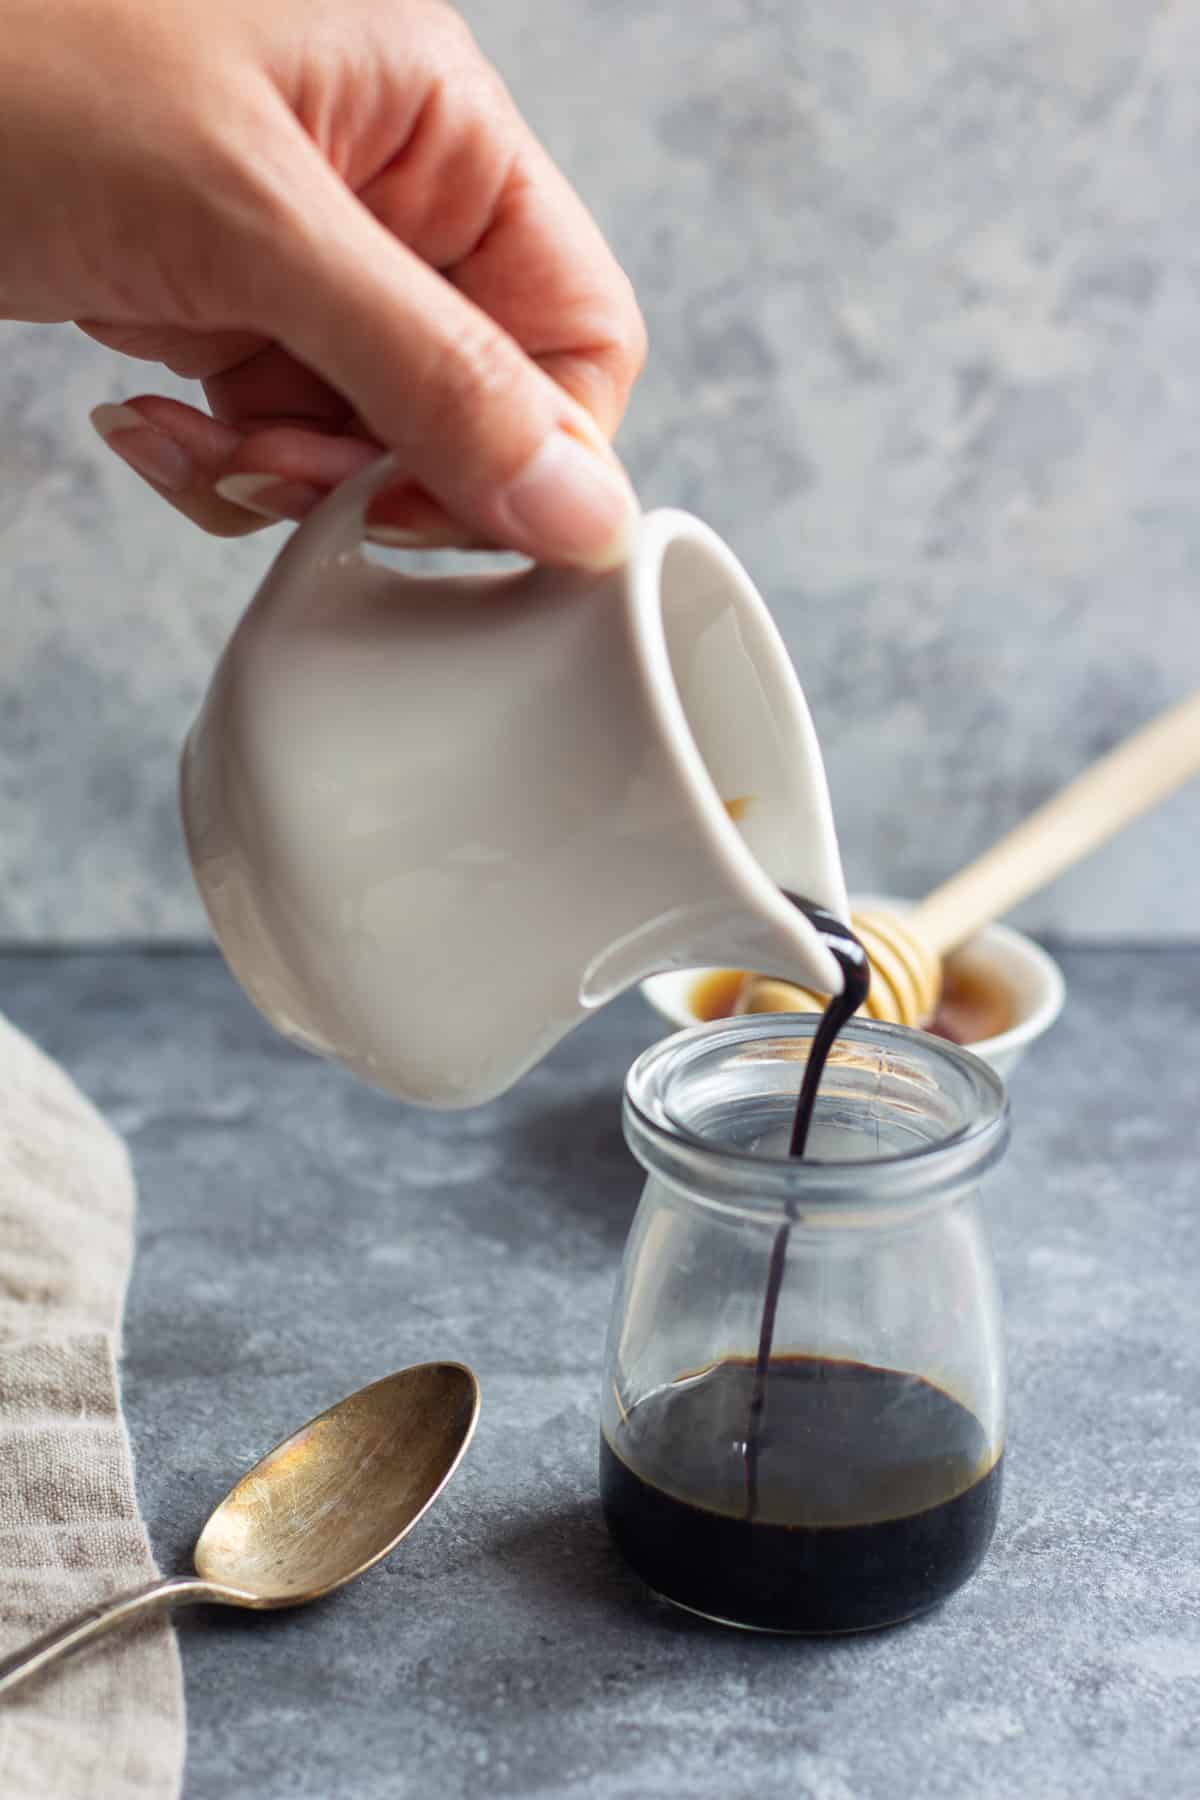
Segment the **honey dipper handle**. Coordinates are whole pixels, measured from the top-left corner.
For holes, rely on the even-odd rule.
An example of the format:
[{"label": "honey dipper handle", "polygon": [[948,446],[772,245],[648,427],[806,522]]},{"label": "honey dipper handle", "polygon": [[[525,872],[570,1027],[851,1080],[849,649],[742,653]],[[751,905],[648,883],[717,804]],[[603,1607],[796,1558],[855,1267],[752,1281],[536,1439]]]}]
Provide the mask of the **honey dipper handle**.
[{"label": "honey dipper handle", "polygon": [[943,955],[1046,884],[1200,772],[1200,691],[1160,715],[1086,770],[973,863],[935,890],[908,917],[908,923],[934,951]]}]

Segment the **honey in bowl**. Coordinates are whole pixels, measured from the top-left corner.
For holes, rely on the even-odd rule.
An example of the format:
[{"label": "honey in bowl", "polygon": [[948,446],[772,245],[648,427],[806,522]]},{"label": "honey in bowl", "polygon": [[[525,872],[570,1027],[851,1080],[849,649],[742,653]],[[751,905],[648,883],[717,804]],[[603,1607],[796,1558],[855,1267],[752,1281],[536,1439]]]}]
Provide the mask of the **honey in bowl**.
[{"label": "honey in bowl", "polygon": [[738,969],[716,969],[706,973],[697,980],[689,992],[688,1000],[689,1008],[697,1021],[707,1023],[732,1015],[739,990],[746,975],[745,971]]},{"label": "honey in bowl", "polygon": [[1016,1009],[1013,995],[992,973],[982,968],[965,952],[945,960],[942,993],[937,1011],[928,1028],[932,1033],[965,1047],[994,1038],[1011,1029],[1016,1021]]},{"label": "honey in bowl", "polygon": [[[988,1040],[1010,1029],[1016,1020],[1013,996],[991,973],[982,969],[966,950],[948,958],[944,966],[942,995],[936,1015],[926,1028],[934,1034],[965,1047]],[[710,1022],[732,1015],[745,970],[717,969],[700,976],[689,991],[689,1008],[698,1022]]]}]

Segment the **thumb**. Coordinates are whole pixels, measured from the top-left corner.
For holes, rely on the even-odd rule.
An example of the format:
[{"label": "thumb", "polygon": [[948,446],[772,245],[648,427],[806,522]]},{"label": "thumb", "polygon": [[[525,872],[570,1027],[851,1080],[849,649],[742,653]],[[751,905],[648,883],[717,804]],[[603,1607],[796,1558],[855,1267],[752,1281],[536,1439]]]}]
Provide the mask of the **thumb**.
[{"label": "thumb", "polygon": [[545,561],[603,568],[613,566],[625,556],[637,516],[637,502],[627,477],[591,415],[537,366],[508,333],[382,226],[317,155],[305,189],[303,214],[272,247],[272,267],[280,285],[275,303],[259,284],[259,306],[265,298],[274,315],[260,324],[346,398],[373,437],[396,453],[404,472],[480,538]]}]

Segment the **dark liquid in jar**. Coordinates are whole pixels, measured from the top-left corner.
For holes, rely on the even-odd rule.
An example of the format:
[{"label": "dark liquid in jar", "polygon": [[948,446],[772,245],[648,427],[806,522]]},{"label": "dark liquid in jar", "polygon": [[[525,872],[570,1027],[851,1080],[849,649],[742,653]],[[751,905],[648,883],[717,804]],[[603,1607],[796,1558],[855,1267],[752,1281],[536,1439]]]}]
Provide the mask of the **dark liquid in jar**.
[{"label": "dark liquid in jar", "polygon": [[971,1576],[987,1551],[998,1512],[1002,1469],[977,1418],[949,1394],[915,1374],[820,1356],[773,1357],[769,1369],[769,1413],[759,1446],[757,1507],[753,1520],[745,1517],[744,1450],[746,1423],[759,1374],[752,1359],[729,1359],[650,1394],[625,1417],[615,1440],[601,1439],[601,1493],[610,1532],[632,1567],[659,1594],[709,1617],[770,1630],[818,1633],[860,1630],[898,1622],[936,1604]]},{"label": "dark liquid in jar", "polygon": [[[818,1633],[861,1630],[900,1621],[933,1606],[970,1577],[988,1549],[999,1505],[1001,1465],[979,1420],[957,1400],[915,1373],[815,1355],[772,1355],[793,1214],[790,1204],[773,1240],[755,1357],[729,1358],[649,1394],[622,1418],[617,1441],[601,1440],[601,1494],[610,1531],[632,1567],[660,1594],[711,1618],[769,1630]],[[803,1157],[825,1063],[841,1028],[866,1000],[871,972],[864,948],[846,924],[800,897],[787,895],[818,932],[843,971],[843,992],[829,1001],[812,1039],[792,1127],[790,1154]]]}]

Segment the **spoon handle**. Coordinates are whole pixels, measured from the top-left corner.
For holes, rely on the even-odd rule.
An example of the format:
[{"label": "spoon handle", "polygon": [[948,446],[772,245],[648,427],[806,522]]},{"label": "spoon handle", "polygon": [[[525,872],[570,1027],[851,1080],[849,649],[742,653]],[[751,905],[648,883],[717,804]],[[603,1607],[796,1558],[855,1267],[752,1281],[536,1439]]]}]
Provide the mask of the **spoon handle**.
[{"label": "spoon handle", "polygon": [[218,1600],[224,1597],[221,1590],[195,1576],[163,1579],[89,1610],[49,1632],[0,1661],[0,1694],[4,1694],[57,1660],[119,1625],[160,1611],[179,1603]]}]

